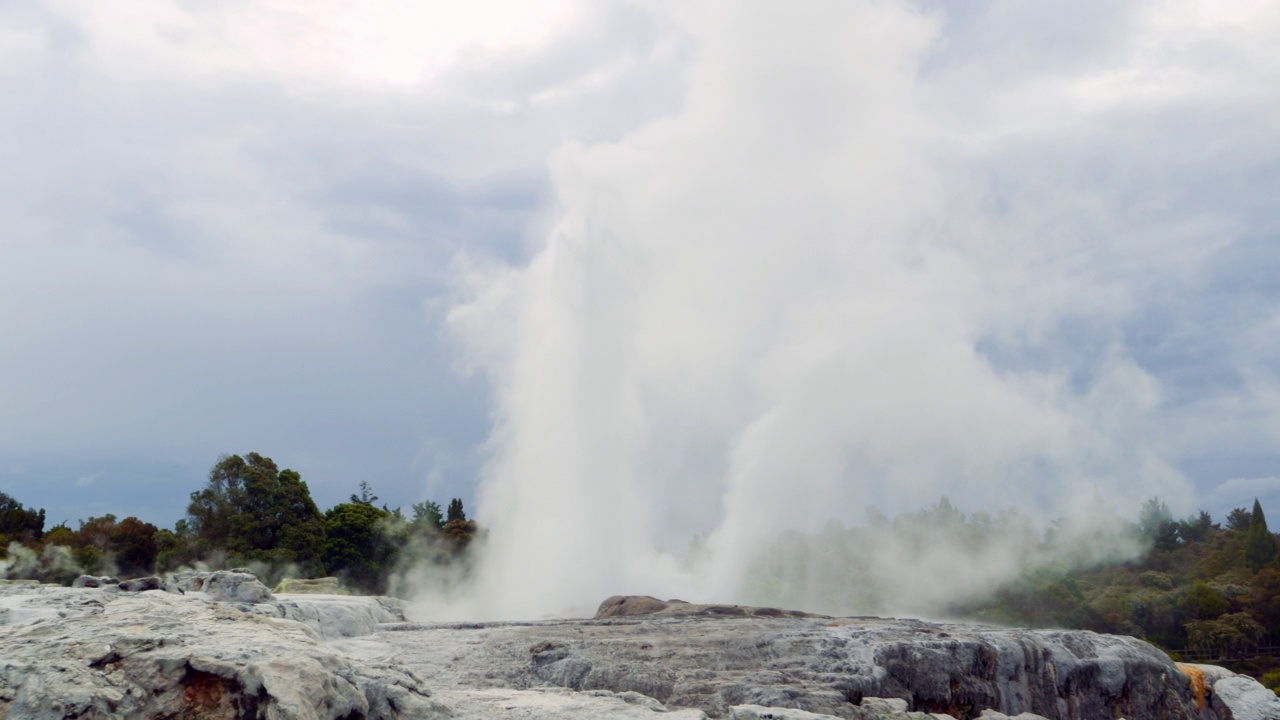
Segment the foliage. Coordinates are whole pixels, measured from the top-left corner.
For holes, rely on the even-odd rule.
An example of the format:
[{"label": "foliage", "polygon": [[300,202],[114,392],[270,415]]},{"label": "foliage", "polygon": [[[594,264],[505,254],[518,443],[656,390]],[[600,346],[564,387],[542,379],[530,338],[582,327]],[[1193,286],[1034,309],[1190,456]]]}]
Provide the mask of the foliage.
[{"label": "foliage", "polygon": [[386,589],[386,574],[393,564],[399,546],[404,538],[396,538],[387,522],[394,516],[388,510],[378,508],[353,496],[353,502],[336,505],[325,513],[326,544],[322,561],[329,572],[342,578],[350,585],[367,593],[383,593]]},{"label": "foliage", "polygon": [[428,500],[412,505],[413,520],[406,520],[400,509],[374,506],[378,499],[368,481],[359,482],[359,493],[321,514],[310,495],[309,489],[297,471],[279,468],[270,458],[257,454],[221,456],[210,471],[207,484],[191,494],[186,516],[163,530],[132,516],[119,521],[112,513],[80,521],[78,530],[61,523],[44,531],[45,511],[26,508],[5,493],[0,494],[0,576],[69,583],[82,573],[130,577],[174,571],[184,567],[250,567],[271,585],[286,574],[317,578],[328,570],[353,588],[366,593],[384,593],[394,590],[393,577],[424,565],[444,572],[426,574],[454,582],[465,580],[471,570],[468,548],[480,531],[475,522],[467,519],[461,498],[452,499],[445,514],[438,503]]},{"label": "foliage", "polygon": [[1228,513],[1226,520],[1226,528],[1230,530],[1240,531],[1247,530],[1252,520],[1252,516],[1250,512],[1244,508],[1235,508]]},{"label": "foliage", "polygon": [[308,487],[297,472],[289,469],[279,470],[272,460],[256,453],[250,453],[243,458],[238,455],[224,456],[212,469],[206,487],[192,494],[188,509],[189,523],[197,549],[204,555],[216,548],[225,549],[229,562],[236,564],[257,562],[276,568],[294,564],[304,575],[315,576],[323,574],[322,556],[326,542],[325,521],[311,498]]},{"label": "foliage", "polygon": [[127,517],[111,530],[110,538],[111,546],[118,572],[125,575],[146,575],[153,572],[158,549],[155,537],[157,530],[155,525],[143,522],[135,517]]},{"label": "foliage", "polygon": [[16,541],[22,543],[31,543],[40,539],[43,533],[45,518],[45,509],[36,510],[27,508],[6,493],[0,492],[0,547],[4,547],[11,541]]},{"label": "foliage", "polygon": [[412,504],[413,518],[411,523],[415,529],[424,529],[439,530],[443,529],[445,522],[440,505],[435,502],[428,500],[423,502]]},{"label": "foliage", "polygon": [[1263,674],[1260,679],[1260,683],[1280,696],[1280,669]]},{"label": "foliage", "polygon": [[1193,649],[1217,651],[1222,657],[1235,654],[1257,645],[1265,632],[1263,627],[1246,613],[1232,613],[1222,615],[1216,619],[1194,621],[1187,623],[1188,646]]},{"label": "foliage", "polygon": [[1159,550],[1168,551],[1176,548],[1179,543],[1179,524],[1174,522],[1173,518],[1166,504],[1155,497],[1148,500],[1141,509],[1138,522],[1140,535],[1148,540]]},{"label": "foliage", "polygon": [[360,489],[360,495],[351,494],[350,498],[352,503],[361,503],[367,505],[373,505],[378,500],[377,496],[372,494],[372,490],[370,484],[366,481],[361,481],[359,485]]},{"label": "foliage", "polygon": [[1245,533],[1245,561],[1252,570],[1259,570],[1266,566],[1274,563],[1277,553],[1277,547],[1275,538],[1268,530],[1266,520],[1259,501],[1256,498],[1249,526]]}]

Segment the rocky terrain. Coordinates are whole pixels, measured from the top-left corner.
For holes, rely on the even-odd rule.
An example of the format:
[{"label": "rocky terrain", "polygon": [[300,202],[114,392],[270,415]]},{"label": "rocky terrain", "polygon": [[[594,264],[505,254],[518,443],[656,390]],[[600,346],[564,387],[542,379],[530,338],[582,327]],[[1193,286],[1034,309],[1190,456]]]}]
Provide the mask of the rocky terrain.
[{"label": "rocky terrain", "polygon": [[953,718],[1188,720],[1277,720],[1280,700],[1252,680],[1206,666],[1177,666],[1156,649],[1135,639],[1067,631],[1040,632],[874,618],[831,618],[781,610],[616,596],[605,601],[595,619],[528,622],[409,623],[395,600],[330,594],[273,593],[247,573],[222,571],[126,584],[84,577],[75,588],[0,584],[0,718],[461,718],[638,718],[767,720]]}]

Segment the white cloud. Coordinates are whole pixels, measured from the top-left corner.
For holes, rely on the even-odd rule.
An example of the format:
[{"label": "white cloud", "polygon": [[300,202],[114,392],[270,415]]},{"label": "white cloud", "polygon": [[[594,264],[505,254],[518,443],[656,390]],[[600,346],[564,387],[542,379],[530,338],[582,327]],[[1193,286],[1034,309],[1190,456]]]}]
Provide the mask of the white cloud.
[{"label": "white cloud", "polygon": [[[553,40],[575,21],[580,12],[578,0],[486,0],[463,4],[439,1],[379,0],[355,3],[344,0],[191,3],[174,0],[148,0],[118,7],[52,1],[48,6],[64,21],[77,27],[84,35],[83,58],[101,73],[134,79],[140,76],[272,76],[316,86],[338,83],[410,86],[434,79],[473,55],[534,49]],[[13,40],[14,49],[31,46],[30,36]]]}]

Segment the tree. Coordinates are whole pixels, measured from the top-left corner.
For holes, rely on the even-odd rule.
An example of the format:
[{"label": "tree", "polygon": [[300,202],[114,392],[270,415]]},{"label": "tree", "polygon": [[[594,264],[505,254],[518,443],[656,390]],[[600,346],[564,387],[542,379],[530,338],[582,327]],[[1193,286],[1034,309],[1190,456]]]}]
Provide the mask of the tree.
[{"label": "tree", "polygon": [[1181,604],[1183,610],[1194,619],[1199,620],[1213,619],[1225,613],[1230,607],[1228,601],[1218,592],[1203,581],[1196,581],[1183,597]]},{"label": "tree", "polygon": [[412,525],[416,528],[435,530],[441,530],[444,526],[445,522],[440,505],[435,502],[429,500],[419,503],[412,504],[413,516]]},{"label": "tree", "polygon": [[1179,537],[1187,542],[1205,542],[1215,529],[1211,516],[1206,511],[1200,511],[1198,516],[1194,515],[1181,522],[1177,523],[1177,532]]},{"label": "tree", "polygon": [[1280,637],[1280,571],[1268,568],[1257,573],[1250,583],[1251,589],[1244,601],[1249,614],[1259,620],[1267,631],[1274,637]]},{"label": "tree", "polygon": [[0,492],[0,553],[10,540],[28,544],[41,539],[45,521],[45,509],[36,510],[27,508],[6,493]]},{"label": "tree", "polygon": [[1165,551],[1175,549],[1179,544],[1177,526],[1166,504],[1160,501],[1158,497],[1153,497],[1144,503],[1139,516],[1139,530],[1142,536],[1151,541],[1156,549]]},{"label": "tree", "polygon": [[297,564],[303,573],[313,576],[323,574],[321,558],[325,545],[325,523],[299,473],[290,469],[280,470],[272,460],[256,453],[250,453],[243,458],[237,455],[223,456],[211,471],[207,487],[192,494],[188,508],[189,524],[202,555],[219,548],[225,549],[231,562],[259,561],[278,566],[286,563]]},{"label": "tree", "polygon": [[385,592],[387,574],[394,565],[402,538],[394,537],[389,523],[394,513],[362,501],[338,504],[325,513],[326,542],[323,561],[329,572],[341,577],[350,584],[372,594]]},{"label": "tree", "polygon": [[367,505],[372,505],[378,500],[377,496],[372,494],[371,485],[366,481],[361,481],[359,486],[361,491],[359,496],[352,494],[350,497],[352,503],[359,503]]},{"label": "tree", "polygon": [[77,559],[86,571],[93,573],[107,571],[134,577],[153,573],[158,550],[156,526],[131,516],[119,522],[113,514],[81,520],[79,530],[67,537],[65,526],[59,526],[51,530],[65,544],[73,548]]},{"label": "tree", "polygon": [[1245,560],[1249,567],[1256,571],[1272,563],[1276,559],[1277,549],[1275,538],[1268,530],[1266,520],[1259,501],[1255,498],[1253,510],[1250,523],[1245,533]]},{"label": "tree", "polygon": [[1226,520],[1226,526],[1228,530],[1241,531],[1247,530],[1251,521],[1251,514],[1244,508],[1235,508],[1228,513]]},{"label": "tree", "polygon": [[1215,620],[1192,621],[1186,624],[1189,646],[1195,649],[1216,650],[1223,656],[1228,656],[1256,645],[1264,634],[1264,628],[1246,613],[1224,614]]},{"label": "tree", "polygon": [[111,549],[119,572],[123,575],[146,575],[153,572],[158,549],[156,539],[157,527],[150,523],[146,523],[135,517],[127,517],[110,530]]},{"label": "tree", "polygon": [[463,501],[459,498],[455,498],[450,501],[447,511],[446,523],[456,521],[466,521],[466,515],[463,508]]}]

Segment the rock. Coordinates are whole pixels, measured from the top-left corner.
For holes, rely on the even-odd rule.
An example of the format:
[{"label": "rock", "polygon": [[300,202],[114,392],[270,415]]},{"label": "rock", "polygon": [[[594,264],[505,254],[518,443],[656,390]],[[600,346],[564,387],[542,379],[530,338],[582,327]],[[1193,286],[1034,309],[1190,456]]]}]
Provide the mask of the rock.
[{"label": "rock", "polygon": [[403,665],[466,689],[547,687],[641,693],[671,708],[698,708],[712,717],[730,717],[734,707],[751,705],[776,713],[791,710],[861,720],[902,712],[972,719],[989,710],[988,718],[1038,716],[1060,720],[1107,718],[1187,720],[1226,719],[1225,708],[1198,712],[1189,681],[1163,652],[1140,640],[1081,631],[1035,631],[905,620],[757,614],[758,609],[742,608],[735,614],[705,612],[713,606],[669,606],[642,615],[611,615],[600,620],[409,625],[374,635],[384,657],[394,657]]},{"label": "rock", "polygon": [[[387,598],[314,594],[284,595],[263,602],[221,601],[212,594],[128,593],[105,587],[0,586],[0,717],[41,719],[57,717],[448,718],[455,720],[580,720],[648,718],[771,720],[1088,720],[1121,717],[1136,720],[1277,720],[1280,710],[1273,695],[1251,679],[1209,666],[1176,666],[1158,650],[1136,639],[1083,632],[1021,630],[876,618],[832,618],[732,605],[701,605],[657,600],[633,603],[651,613],[610,615],[600,620],[422,624],[406,622],[400,604]],[[244,573],[229,572],[235,584],[205,576],[200,586],[254,588]]]},{"label": "rock", "polygon": [[95,588],[120,585],[120,581],[117,578],[105,576],[100,576],[81,575],[73,581],[71,587],[78,588]]},{"label": "rock", "polygon": [[819,615],[777,608],[714,604],[696,604],[678,600],[664,601],[648,596],[612,596],[604,601],[599,607],[593,619],[599,620],[617,617],[648,615],[720,617],[797,617],[828,618],[829,616]]},{"label": "rock", "polygon": [[337,577],[327,577],[314,579],[285,578],[271,592],[278,594],[312,594],[345,595],[350,594],[341,584]]},{"label": "rock", "polygon": [[162,590],[167,591],[171,589],[161,578],[152,576],[129,580],[119,583],[118,587],[121,591],[130,592],[141,592],[151,590]]},{"label": "rock", "polygon": [[649,596],[612,596],[600,604],[594,619],[601,619],[613,617],[652,614],[668,608],[670,604]]},{"label": "rock", "polygon": [[443,717],[448,709],[433,699],[417,674],[382,663],[355,663],[319,641],[309,629],[299,623],[242,612],[230,606],[167,593],[108,594],[99,589],[60,588],[38,596],[47,603],[60,602],[70,608],[90,597],[98,603],[97,612],[52,622],[37,621],[0,630],[0,717],[39,720],[68,717],[125,717],[142,719],[180,717],[223,718],[356,718]]},{"label": "rock", "polygon": [[376,632],[380,625],[403,622],[405,617],[399,602],[391,598],[363,596],[327,595],[304,595],[277,599],[274,603],[259,606],[262,611],[306,624],[326,639],[364,636]]},{"label": "rock", "polygon": [[270,590],[251,573],[232,570],[230,571],[217,571],[210,573],[204,578],[200,591],[215,600],[252,604],[268,602],[274,599]]},{"label": "rock", "polygon": [[105,603],[117,594],[113,586],[100,589],[83,589],[73,590],[59,586],[0,586],[0,626],[18,626],[53,620],[86,616],[102,612]]},{"label": "rock", "polygon": [[487,688],[483,689],[440,694],[441,700],[447,700],[454,720],[708,720],[708,716],[698,709],[657,710],[642,704],[630,703],[623,695],[603,691],[575,692],[560,688],[533,688],[527,689]]},{"label": "rock", "polygon": [[189,570],[172,573],[167,576],[167,581],[171,587],[186,592],[201,592],[205,581],[213,573],[204,571],[191,571]]},{"label": "rock", "polygon": [[1252,678],[1235,674],[1218,666],[1180,664],[1177,666],[1191,677],[1194,685],[1198,674],[1209,691],[1209,708],[1222,714],[1220,708],[1224,706],[1229,710],[1231,720],[1280,720],[1280,697]]},{"label": "rock", "polygon": [[812,713],[806,711],[786,708],[765,707],[756,705],[737,705],[730,708],[729,719],[734,720],[841,720],[836,716]]}]

